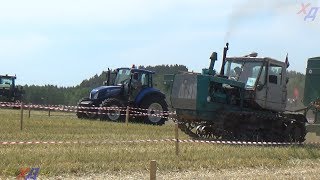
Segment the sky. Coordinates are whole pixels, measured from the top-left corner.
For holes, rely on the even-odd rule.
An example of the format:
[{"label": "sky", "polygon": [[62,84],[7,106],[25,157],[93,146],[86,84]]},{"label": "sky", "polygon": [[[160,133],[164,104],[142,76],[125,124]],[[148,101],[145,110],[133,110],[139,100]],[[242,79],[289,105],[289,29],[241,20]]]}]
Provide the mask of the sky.
[{"label": "sky", "polygon": [[[8,1],[0,0],[0,74],[17,74],[17,84],[39,85],[76,86],[83,81],[110,68],[125,67],[130,67],[134,64],[139,65],[182,64],[187,66],[190,71],[201,72],[201,69],[209,67],[209,57],[213,51],[218,52],[218,60],[214,69],[220,70],[223,48],[226,42],[230,42],[228,56],[242,56],[256,51],[261,57],[270,57],[283,61],[288,52],[290,65],[289,69],[304,73],[307,59],[311,57],[320,56],[318,49],[320,25],[320,12],[310,13],[310,9],[320,6],[318,1],[276,0],[171,0],[61,0],[12,0]],[[305,18],[308,14],[315,15],[315,19]],[[302,8],[306,11],[298,13]]]}]

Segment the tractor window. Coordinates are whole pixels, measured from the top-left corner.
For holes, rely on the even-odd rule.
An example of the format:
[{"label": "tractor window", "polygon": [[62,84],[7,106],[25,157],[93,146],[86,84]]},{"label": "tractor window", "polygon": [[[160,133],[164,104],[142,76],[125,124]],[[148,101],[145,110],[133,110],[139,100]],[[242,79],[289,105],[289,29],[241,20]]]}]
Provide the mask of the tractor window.
[{"label": "tractor window", "polygon": [[2,78],[0,80],[0,84],[7,85],[11,85],[12,83],[12,79]]},{"label": "tractor window", "polygon": [[229,61],[226,63],[225,72],[224,76],[228,76],[229,79],[245,83],[245,85],[246,89],[250,89],[254,88],[255,85],[262,66],[262,62],[261,62],[238,60],[239,61]]},{"label": "tractor window", "polygon": [[120,69],[117,74],[116,78],[115,79],[114,85],[115,83],[115,85],[122,84],[126,81],[130,79],[131,75],[131,73],[130,69]]},{"label": "tractor window", "polygon": [[226,66],[225,69],[224,75],[229,77],[230,78],[234,77],[237,78],[238,78],[240,73],[241,73],[243,64],[243,62],[236,62],[228,61],[225,66]]},{"label": "tractor window", "polygon": [[269,79],[269,83],[271,83],[281,85],[282,83],[282,67],[277,65],[271,64],[270,63],[269,72],[268,70]]},{"label": "tractor window", "polygon": [[246,89],[250,89],[254,88],[259,74],[262,66],[262,63],[260,62],[246,62],[244,65],[243,69],[244,69],[243,75],[240,76],[239,80],[246,83]]},{"label": "tractor window", "polygon": [[146,74],[142,74],[141,77],[141,82],[142,86],[148,86],[149,82],[148,79],[148,75]]},{"label": "tractor window", "polygon": [[264,85],[265,83],[266,72],[266,68],[267,67],[263,66],[261,74],[259,78],[259,84],[260,84]]}]

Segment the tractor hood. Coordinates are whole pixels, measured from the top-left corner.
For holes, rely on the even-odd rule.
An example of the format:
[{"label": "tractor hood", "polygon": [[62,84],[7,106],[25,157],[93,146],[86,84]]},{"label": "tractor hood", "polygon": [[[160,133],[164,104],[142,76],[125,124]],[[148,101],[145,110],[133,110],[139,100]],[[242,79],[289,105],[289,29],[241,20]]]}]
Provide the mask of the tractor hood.
[{"label": "tractor hood", "polygon": [[90,99],[95,99],[106,98],[120,94],[121,90],[121,86],[102,86],[98,87],[94,89],[90,92]]}]

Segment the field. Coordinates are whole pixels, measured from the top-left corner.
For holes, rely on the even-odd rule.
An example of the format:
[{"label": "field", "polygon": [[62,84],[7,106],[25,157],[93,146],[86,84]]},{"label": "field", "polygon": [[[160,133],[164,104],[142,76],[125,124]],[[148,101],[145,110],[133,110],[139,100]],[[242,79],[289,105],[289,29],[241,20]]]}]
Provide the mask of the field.
[{"label": "field", "polygon": [[[248,179],[303,178],[312,179],[317,178],[320,171],[320,146],[289,146],[283,147],[239,146],[187,143],[180,143],[180,156],[175,156],[175,142],[151,142],[129,143],[114,141],[174,139],[174,127],[172,122],[160,127],[140,124],[126,124],[99,121],[79,120],[72,114],[53,112],[48,117],[48,112],[32,111],[29,119],[26,112],[24,116],[24,129],[20,132],[20,112],[16,110],[10,110],[0,109],[0,141],[68,141],[89,142],[93,143],[61,144],[30,144],[0,145],[0,179],[16,177],[20,173],[19,169],[26,167],[40,167],[39,179],[73,179],[77,178],[90,179],[149,179],[149,160],[156,160],[158,165],[157,174],[159,179],[210,179],[214,177],[218,179],[233,178]],[[179,131],[179,139],[190,139],[185,135]],[[314,141],[315,137],[309,134],[308,141]]]}]

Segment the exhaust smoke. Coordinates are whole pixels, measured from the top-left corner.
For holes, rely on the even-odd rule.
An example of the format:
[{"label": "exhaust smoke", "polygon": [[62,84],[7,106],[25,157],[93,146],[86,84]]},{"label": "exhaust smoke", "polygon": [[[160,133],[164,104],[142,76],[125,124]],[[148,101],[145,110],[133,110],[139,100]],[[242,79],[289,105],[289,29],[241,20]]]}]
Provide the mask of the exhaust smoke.
[{"label": "exhaust smoke", "polygon": [[[301,5],[302,1],[286,0],[246,0],[245,2],[239,3],[234,4],[232,12],[231,12],[227,26],[227,30],[224,39],[225,43],[229,41],[231,36],[237,31],[237,28],[241,22],[248,22],[253,18],[258,15],[265,13],[273,15],[286,14],[291,13],[293,18]],[[317,5],[318,0],[311,0],[310,3],[315,6]],[[276,27],[271,27],[274,28],[278,28]],[[250,28],[252,27],[247,27]]]}]

